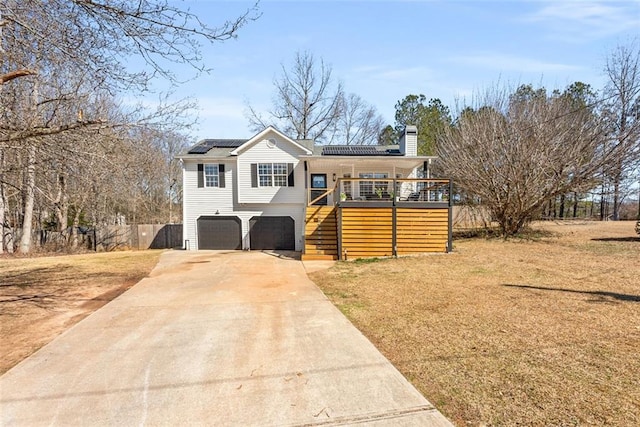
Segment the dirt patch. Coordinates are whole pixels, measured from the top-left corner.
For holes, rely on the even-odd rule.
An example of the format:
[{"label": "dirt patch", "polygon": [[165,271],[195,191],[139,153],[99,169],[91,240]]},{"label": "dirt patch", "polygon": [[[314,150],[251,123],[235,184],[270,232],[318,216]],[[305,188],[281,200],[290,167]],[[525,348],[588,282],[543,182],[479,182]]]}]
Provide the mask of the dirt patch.
[{"label": "dirt patch", "polygon": [[0,354],[4,355],[0,361],[0,374],[5,372],[70,327],[124,292],[147,275],[157,263],[161,251],[137,251],[30,258],[3,258],[0,264]]},{"label": "dirt patch", "polygon": [[312,278],[334,302],[420,391],[457,425],[640,425],[640,360],[637,356],[640,340],[640,248],[632,222],[539,223],[531,237],[506,241],[480,238],[456,240],[453,254],[382,260],[366,263],[339,263],[330,270],[310,274]]}]

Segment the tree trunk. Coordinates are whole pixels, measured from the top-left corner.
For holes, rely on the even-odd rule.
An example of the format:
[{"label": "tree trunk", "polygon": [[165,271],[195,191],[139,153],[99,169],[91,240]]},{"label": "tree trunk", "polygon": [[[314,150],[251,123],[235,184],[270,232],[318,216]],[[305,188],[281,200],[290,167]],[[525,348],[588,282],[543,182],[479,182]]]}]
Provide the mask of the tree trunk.
[{"label": "tree trunk", "polygon": [[565,196],[564,194],[560,196],[560,202],[559,213],[559,217],[562,219],[564,219],[565,206]]},{"label": "tree trunk", "polygon": [[5,217],[6,207],[5,188],[2,171],[4,170],[4,156],[3,151],[0,147],[0,254],[4,253],[5,249]]},{"label": "tree trunk", "polygon": [[621,174],[618,170],[614,179],[613,200],[613,207],[612,220],[616,221],[619,220],[620,202],[620,194]]},{"label": "tree trunk", "polygon": [[81,210],[80,209],[76,209],[73,219],[73,221],[71,233],[71,248],[75,250],[78,246],[78,231],[80,215]]},{"label": "tree trunk", "polygon": [[[6,187],[1,176],[0,177],[0,246],[6,253],[13,253],[14,251],[13,231],[7,218],[9,205],[6,192]],[[0,159],[0,170],[2,170],[4,159]],[[1,249],[0,253],[2,253]]]},{"label": "tree trunk", "polygon": [[576,192],[574,192],[574,196],[573,213],[573,218],[577,218],[578,204],[578,193]]},{"label": "tree trunk", "polygon": [[57,184],[58,188],[58,192],[54,206],[55,211],[58,224],[58,231],[61,232],[64,237],[66,242],[68,243],[68,197],[66,187],[66,180],[63,174],[58,176]]},{"label": "tree trunk", "polygon": [[35,198],[35,177],[36,149],[35,145],[30,144],[27,150],[27,163],[24,192],[24,209],[22,225],[22,233],[19,246],[19,252],[23,254],[29,253],[32,241],[32,230],[33,214]]}]

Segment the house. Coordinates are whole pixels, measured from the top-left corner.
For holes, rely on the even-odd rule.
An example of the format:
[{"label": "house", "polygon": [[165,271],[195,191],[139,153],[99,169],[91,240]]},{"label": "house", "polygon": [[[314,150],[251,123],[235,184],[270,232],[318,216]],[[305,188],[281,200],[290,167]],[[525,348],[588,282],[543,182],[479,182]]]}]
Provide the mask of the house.
[{"label": "house", "polygon": [[186,249],[214,249],[257,250],[272,249],[301,251],[306,259],[340,259],[374,256],[389,256],[423,252],[448,252],[451,247],[451,230],[450,181],[429,177],[429,166],[435,157],[417,156],[417,128],[408,125],[398,146],[360,146],[316,145],[313,141],[292,139],[271,126],[247,140],[231,139],[204,139],[179,156],[183,170],[183,233]]}]

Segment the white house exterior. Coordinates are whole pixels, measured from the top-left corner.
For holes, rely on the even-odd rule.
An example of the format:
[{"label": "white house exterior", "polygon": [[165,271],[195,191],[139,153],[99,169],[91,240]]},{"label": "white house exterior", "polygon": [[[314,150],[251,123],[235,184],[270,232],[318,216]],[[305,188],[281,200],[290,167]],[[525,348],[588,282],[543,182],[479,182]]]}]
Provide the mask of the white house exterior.
[{"label": "white house exterior", "polygon": [[203,140],[179,156],[183,169],[183,234],[185,249],[274,249],[303,251],[305,247],[305,223],[310,202],[321,196],[314,204],[337,205],[340,197],[356,203],[372,199],[375,191],[382,199],[381,188],[391,189],[389,183],[393,180],[392,200],[405,200],[416,191],[416,184],[406,178],[416,178],[418,171],[426,168],[433,158],[417,155],[417,129],[408,126],[399,146],[384,147],[374,146],[328,146],[314,145],[312,141],[293,140],[271,126],[247,140]]}]

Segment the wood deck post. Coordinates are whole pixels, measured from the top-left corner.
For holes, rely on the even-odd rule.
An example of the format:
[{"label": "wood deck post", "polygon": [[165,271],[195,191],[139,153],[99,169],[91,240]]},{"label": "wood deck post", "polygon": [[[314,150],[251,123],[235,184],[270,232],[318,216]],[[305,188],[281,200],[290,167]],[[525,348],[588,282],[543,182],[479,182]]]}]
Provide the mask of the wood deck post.
[{"label": "wood deck post", "polygon": [[392,254],[395,258],[396,257],[398,256],[397,245],[397,208],[394,203],[391,209],[392,209]]},{"label": "wood deck post", "polygon": [[342,245],[342,208],[339,203],[335,213],[336,217],[337,245],[337,250],[338,260],[343,260]]}]

